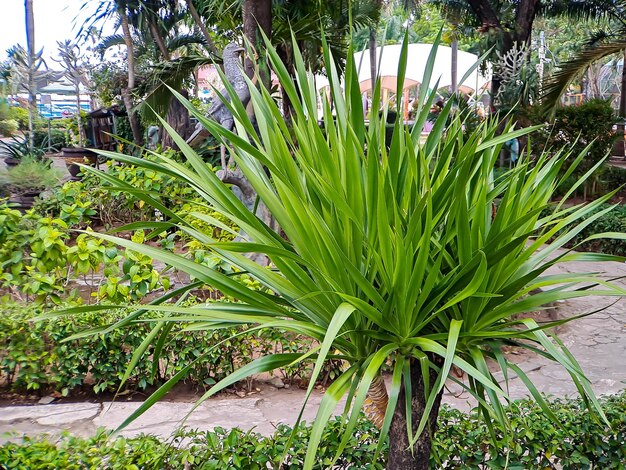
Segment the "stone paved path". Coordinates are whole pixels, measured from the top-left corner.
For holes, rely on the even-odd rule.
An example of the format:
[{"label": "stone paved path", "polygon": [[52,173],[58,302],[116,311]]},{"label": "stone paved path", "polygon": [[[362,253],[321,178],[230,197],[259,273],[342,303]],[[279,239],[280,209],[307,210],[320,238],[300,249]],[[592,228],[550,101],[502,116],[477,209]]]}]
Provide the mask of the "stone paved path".
[{"label": "stone paved path", "polygon": [[[560,337],[578,360],[591,381],[597,394],[612,394],[626,388],[626,298],[599,313],[562,327]],[[302,403],[305,391],[294,388],[282,389],[265,385],[259,393],[241,398],[214,398],[202,404],[185,423],[192,428],[209,429],[219,426],[228,428],[238,426],[244,429],[253,429],[265,434],[271,434],[278,423],[294,423]],[[29,406],[12,406],[0,408],[0,436],[7,432],[31,435],[45,433],[56,434],[65,429],[82,436],[92,435],[99,426],[114,430],[140,403],[120,402],[113,403],[54,404]],[[127,436],[149,433],[167,437],[180,423],[192,407],[192,403],[160,402],[121,433]],[[562,368],[539,357],[521,355],[518,359],[519,364],[542,392],[558,396],[572,396],[577,392],[568,375]],[[556,308],[562,317],[595,310],[611,303],[610,299],[589,298],[559,304]],[[469,407],[469,395],[459,393],[458,387],[451,385],[444,397],[444,402],[463,409]],[[598,264],[573,263],[560,268],[561,272],[589,272],[598,270]],[[606,277],[626,276],[626,264],[608,263],[602,266]],[[304,419],[311,423],[322,395],[321,391],[315,391],[304,414]],[[514,398],[526,396],[526,391],[519,378],[511,378],[509,393]]]}]

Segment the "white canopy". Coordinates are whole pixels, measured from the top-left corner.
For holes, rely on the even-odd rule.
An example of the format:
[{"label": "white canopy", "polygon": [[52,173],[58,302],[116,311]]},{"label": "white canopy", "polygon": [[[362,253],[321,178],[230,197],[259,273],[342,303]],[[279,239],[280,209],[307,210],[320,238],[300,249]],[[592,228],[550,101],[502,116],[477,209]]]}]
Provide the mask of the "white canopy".
[{"label": "white canopy", "polygon": [[[381,47],[377,48],[378,69],[382,87],[396,93],[397,81],[397,74],[402,45],[401,44],[383,46],[381,55]],[[432,44],[408,44],[406,75],[402,90],[421,84],[429,54],[432,48]],[[437,51],[431,81],[428,85],[429,87],[446,88],[451,85],[451,63],[452,51],[450,47],[439,45]],[[355,64],[357,68],[361,91],[365,92],[371,89],[369,49],[354,54]],[[464,82],[457,85],[462,92],[470,93],[482,90],[488,85],[491,79],[489,70],[484,76],[477,67]],[[458,51],[457,79],[460,80],[465,74],[478,60],[478,56],[464,51]],[[328,81],[323,77],[316,77],[318,90],[328,85]]]}]

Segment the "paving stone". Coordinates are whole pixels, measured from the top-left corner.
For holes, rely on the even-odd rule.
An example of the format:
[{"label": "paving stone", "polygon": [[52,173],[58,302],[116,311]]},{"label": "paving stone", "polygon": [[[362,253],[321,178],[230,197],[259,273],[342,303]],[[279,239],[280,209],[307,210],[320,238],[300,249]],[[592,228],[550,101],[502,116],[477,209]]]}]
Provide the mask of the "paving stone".
[{"label": "paving stone", "polygon": [[[9,423],[18,421],[31,420],[36,421],[42,424],[61,424],[88,418],[95,417],[100,409],[100,404],[84,403],[79,404],[58,404],[27,406],[16,406],[4,407],[0,409],[0,423]],[[41,420],[48,421],[45,423],[41,423]],[[76,415],[76,419],[70,418]]]},{"label": "paving stone", "polygon": [[62,412],[57,412],[37,419],[36,422],[41,425],[56,426],[69,424],[94,418],[100,411],[100,406],[98,405],[88,406],[83,408],[78,406],[70,410]]}]

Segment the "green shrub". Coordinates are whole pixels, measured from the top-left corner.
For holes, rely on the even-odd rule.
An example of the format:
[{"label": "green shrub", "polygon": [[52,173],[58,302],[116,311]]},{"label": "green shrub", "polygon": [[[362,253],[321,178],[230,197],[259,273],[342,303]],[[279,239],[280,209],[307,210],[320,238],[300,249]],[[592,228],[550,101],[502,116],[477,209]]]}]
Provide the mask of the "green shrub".
[{"label": "green shrub", "polygon": [[[623,469],[626,459],[626,393],[601,399],[602,407],[611,427],[606,426],[589,416],[580,400],[551,400],[550,407],[560,419],[560,427],[551,422],[535,404],[527,400],[516,402],[506,410],[515,432],[515,446],[495,448],[490,442],[488,429],[472,413],[468,414],[443,406],[439,419],[439,430],[433,442],[435,456],[431,461],[431,468],[454,469],[511,469],[538,470],[548,468],[560,468],[564,470],[599,469]],[[4,444],[0,449],[0,462],[4,462],[7,469],[57,468],[72,469],[162,469],[166,470],[199,469],[207,470],[230,469],[277,469],[292,429],[281,424],[273,436],[265,437],[257,433],[218,428],[207,432],[180,430],[168,443],[151,436],[141,436],[130,439],[121,437],[111,438],[102,430],[92,438],[85,439],[64,435],[57,443],[43,438],[24,438],[21,442]],[[385,469],[385,450],[376,462],[372,461],[378,435],[378,430],[361,416],[354,434],[333,469]],[[344,423],[338,418],[331,420],[322,437],[314,469],[326,469],[338,448],[340,431]],[[302,425],[290,444],[282,468],[292,470],[301,469],[311,428]],[[502,432],[496,425],[495,433]]]},{"label": "green shrub", "polygon": [[0,135],[7,137],[13,136],[17,132],[18,128],[18,123],[14,120],[10,119],[8,120],[0,120]]},{"label": "green shrub", "polygon": [[626,194],[626,188],[622,187],[626,184],[626,168],[618,167],[610,165],[605,165],[600,170],[597,176],[599,186],[599,190],[603,193],[607,193],[616,189],[620,189],[618,193],[622,195]]},{"label": "green shrub", "polygon": [[[104,327],[124,317],[128,312],[100,312],[60,318],[49,321],[32,321],[33,317],[41,313],[41,309],[18,303],[6,302],[0,311],[0,369],[7,386],[14,390],[55,390],[67,395],[77,388],[90,385],[95,393],[114,391],[118,388],[133,354],[151,330],[152,324],[148,322],[138,322],[126,328],[118,328],[106,334],[97,334],[65,342],[61,341],[82,331]],[[276,331],[251,332],[231,338],[235,334],[246,331],[240,328],[184,332],[185,323],[172,328],[172,337],[165,343],[156,367],[151,360],[152,349],[142,356],[125,386],[131,390],[142,390],[171,378],[188,364],[205,353],[205,359],[192,368],[184,381],[189,384],[202,389],[216,382],[251,360],[254,355],[275,352],[305,351],[312,345],[309,339]],[[310,371],[299,363],[297,368],[282,369],[288,379],[305,378]],[[209,350],[219,342],[223,343],[215,350]]]},{"label": "green shrub", "polygon": [[[581,164],[576,169],[573,175],[580,177],[598,162],[609,154],[617,137],[612,128],[617,118],[608,100],[592,99],[580,105],[562,107],[557,110],[553,122],[546,124],[540,107],[531,108],[527,111],[528,117],[533,124],[544,124],[543,129],[532,135],[532,145],[534,149],[539,150],[545,149],[551,152],[555,153],[565,146],[572,149],[572,154],[576,155],[584,150],[589,144],[593,142]],[[564,165],[562,172],[567,169],[569,165]],[[594,178],[588,181],[593,184]],[[586,187],[587,192],[592,188]]]},{"label": "green shrub", "polygon": [[[94,213],[89,204],[79,201],[72,204],[61,204],[59,217],[44,217],[32,209],[23,214],[5,205],[0,205],[0,288],[12,293],[15,297],[38,303],[50,302],[59,303],[69,284],[79,278],[92,290],[91,296],[115,302],[127,303],[131,300],[139,300],[157,289],[169,290],[169,280],[154,268],[153,260],[130,250],[121,250],[109,243],[104,243],[88,234],[80,234],[75,241],[71,239],[68,224],[82,223]],[[144,242],[145,236],[139,231],[131,235],[134,240]],[[104,276],[94,276],[102,270]]]},{"label": "green shrub", "polygon": [[23,130],[28,130],[28,126],[29,118],[27,109],[17,106],[11,106],[8,112],[9,118],[14,120],[18,122],[19,130],[25,131]]},{"label": "green shrub", "polygon": [[[611,232],[626,233],[626,206],[620,205],[585,227],[564,246],[569,247],[573,247],[584,241],[589,236],[605,232]],[[597,252],[622,256],[626,256],[626,241],[615,239],[604,238],[590,241],[576,247],[577,251],[582,251]],[[584,216],[583,220],[587,219],[611,206],[608,204],[604,204]],[[564,228],[554,236],[557,237],[568,230],[568,226]],[[546,210],[543,214],[547,214],[551,210]]]},{"label": "green shrub", "polygon": [[49,133],[46,127],[45,129],[39,129],[34,131],[34,145],[47,151],[56,152],[60,152],[62,148],[68,146],[68,141],[66,131],[52,128]]}]

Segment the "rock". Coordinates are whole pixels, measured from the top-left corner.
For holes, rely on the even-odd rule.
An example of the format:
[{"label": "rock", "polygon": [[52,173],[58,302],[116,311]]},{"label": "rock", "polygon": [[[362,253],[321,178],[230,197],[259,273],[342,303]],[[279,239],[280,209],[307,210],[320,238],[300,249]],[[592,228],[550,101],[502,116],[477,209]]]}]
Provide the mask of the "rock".
[{"label": "rock", "polygon": [[55,400],[55,398],[51,396],[45,396],[47,397],[42,397],[38,402],[38,404],[45,405],[47,405],[51,403]]},{"label": "rock", "polygon": [[243,391],[236,391],[236,395],[241,398],[244,398],[246,395],[247,394]]},{"label": "rock", "polygon": [[273,386],[279,389],[284,388],[285,388],[285,384],[284,383],[280,377],[273,377],[268,383]]}]

